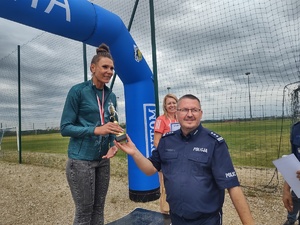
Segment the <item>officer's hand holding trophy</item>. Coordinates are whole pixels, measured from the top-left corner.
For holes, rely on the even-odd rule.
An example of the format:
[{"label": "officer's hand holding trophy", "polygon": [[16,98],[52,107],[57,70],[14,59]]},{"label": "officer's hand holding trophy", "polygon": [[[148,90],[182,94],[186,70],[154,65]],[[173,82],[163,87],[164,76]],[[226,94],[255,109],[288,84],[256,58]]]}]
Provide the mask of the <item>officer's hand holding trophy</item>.
[{"label": "officer's hand holding trophy", "polygon": [[[110,122],[117,123],[118,125],[118,122],[116,118],[117,113],[113,104],[111,102],[109,107],[110,117]],[[115,140],[118,142],[122,142],[127,140],[126,133],[124,132],[120,132],[122,133],[117,134]]]}]

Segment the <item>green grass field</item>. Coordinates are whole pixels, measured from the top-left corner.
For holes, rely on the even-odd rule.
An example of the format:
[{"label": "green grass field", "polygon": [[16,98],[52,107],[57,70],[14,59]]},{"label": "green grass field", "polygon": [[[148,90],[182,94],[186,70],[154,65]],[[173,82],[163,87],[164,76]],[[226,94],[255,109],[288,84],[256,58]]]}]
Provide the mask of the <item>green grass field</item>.
[{"label": "green grass field", "polygon": [[203,123],[204,126],[218,133],[225,139],[230,151],[231,156],[235,165],[242,166],[267,167],[273,167],[272,160],[276,159],[284,154],[290,154],[290,144],[289,140],[291,121],[287,119],[282,121],[281,119],[274,119],[272,120],[263,120],[241,121],[231,121],[220,123]]},{"label": "green grass field", "polygon": [[[289,140],[291,120],[271,119],[273,120],[232,121],[222,122],[203,122],[203,126],[208,128],[214,131],[220,135],[226,140],[233,162],[237,166],[266,167],[273,167],[272,160],[276,159],[284,154],[290,154],[290,145]],[[63,154],[67,154],[67,147],[69,138],[60,136],[60,133],[54,133],[50,134],[28,135],[22,136],[22,152],[24,153],[29,152]],[[17,148],[16,141],[16,137],[8,137],[4,136],[1,146],[1,151],[12,151],[16,152]],[[126,158],[124,153],[120,151],[116,157]]]}]

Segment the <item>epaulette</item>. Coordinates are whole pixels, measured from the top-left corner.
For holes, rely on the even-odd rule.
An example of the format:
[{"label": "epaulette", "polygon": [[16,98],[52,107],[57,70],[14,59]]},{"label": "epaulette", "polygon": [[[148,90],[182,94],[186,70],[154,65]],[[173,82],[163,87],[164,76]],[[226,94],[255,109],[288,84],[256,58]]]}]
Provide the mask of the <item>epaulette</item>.
[{"label": "epaulette", "polygon": [[162,138],[169,136],[174,135],[174,132],[170,131],[171,132],[168,132],[162,135]]},{"label": "epaulette", "polygon": [[215,139],[220,143],[224,142],[224,138],[216,133],[212,131],[211,132],[210,130],[209,135]]}]

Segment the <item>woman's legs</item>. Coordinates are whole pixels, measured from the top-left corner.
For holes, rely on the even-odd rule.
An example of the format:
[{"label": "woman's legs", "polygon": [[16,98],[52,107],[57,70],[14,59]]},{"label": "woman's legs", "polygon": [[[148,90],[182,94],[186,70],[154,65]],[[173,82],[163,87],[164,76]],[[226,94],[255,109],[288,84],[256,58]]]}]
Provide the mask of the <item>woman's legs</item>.
[{"label": "woman's legs", "polygon": [[95,185],[95,191],[94,204],[91,225],[104,225],[104,211],[105,201],[108,189],[110,177],[110,160],[108,159],[102,159],[99,164],[100,165],[96,168]]},{"label": "woman's legs", "polygon": [[91,167],[91,162],[87,161],[68,159],[66,170],[66,174],[68,182],[71,192],[75,205],[75,216],[74,220],[73,225],[90,225],[93,207],[95,190],[94,189],[95,171]]},{"label": "woman's legs", "polygon": [[74,220],[73,225],[93,225],[95,224],[100,225],[104,225],[104,207],[106,195],[107,193],[110,175],[110,163],[109,159],[104,159],[100,161],[89,161],[77,160],[69,159],[67,163],[66,170],[67,179],[70,187],[71,192],[75,205],[75,216]]}]

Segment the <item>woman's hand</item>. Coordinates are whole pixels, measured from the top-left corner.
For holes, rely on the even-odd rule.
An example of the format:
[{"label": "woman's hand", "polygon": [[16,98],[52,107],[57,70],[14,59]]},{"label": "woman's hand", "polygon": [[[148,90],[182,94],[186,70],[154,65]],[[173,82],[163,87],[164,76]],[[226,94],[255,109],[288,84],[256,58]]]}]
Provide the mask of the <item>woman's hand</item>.
[{"label": "woman's hand", "polygon": [[105,158],[108,159],[114,157],[117,153],[118,152],[118,148],[116,146],[112,146],[108,151],[107,154],[102,157],[104,160]]},{"label": "woman's hand", "polygon": [[94,131],[94,134],[97,135],[103,135],[112,134],[116,135],[122,133],[124,131],[122,127],[119,126],[119,124],[111,122],[109,122],[101,126],[96,127]]}]

